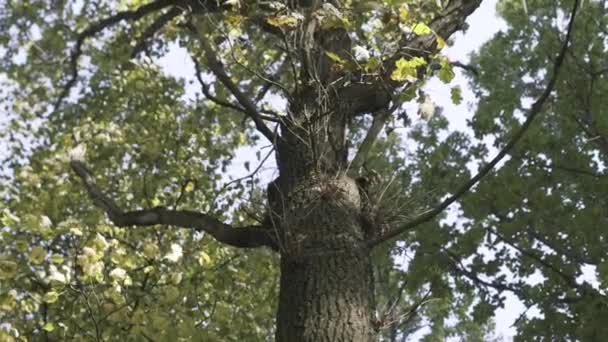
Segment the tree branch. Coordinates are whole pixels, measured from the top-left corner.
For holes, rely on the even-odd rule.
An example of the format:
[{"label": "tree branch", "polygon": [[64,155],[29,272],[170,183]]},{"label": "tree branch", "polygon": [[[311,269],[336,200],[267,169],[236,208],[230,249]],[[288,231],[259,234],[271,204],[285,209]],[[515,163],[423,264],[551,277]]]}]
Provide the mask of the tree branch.
[{"label": "tree branch", "polygon": [[216,219],[209,215],[197,212],[184,210],[170,210],[160,207],[124,212],[120,209],[112,199],[107,196],[98,188],[92,175],[83,162],[75,160],[69,162],[75,173],[81,178],[94,204],[105,211],[111,221],[118,226],[147,226],[161,224],[165,224],[202,231],[211,235],[219,242],[232,246],[242,248],[251,248],[265,246],[277,250],[279,249],[273,237],[271,228],[260,226],[254,226],[239,228],[235,228]]},{"label": "tree branch", "polygon": [[135,58],[142,51],[146,49],[147,41],[155,35],[159,31],[170,21],[184,11],[177,6],[173,7],[166,12],[161,15],[151,24],[150,24],[139,38],[137,43],[133,49],[131,54],[131,58]]},{"label": "tree branch", "polygon": [[192,23],[186,23],[187,26],[198,39],[205,54],[207,61],[207,65],[216,77],[232,94],[243,108],[247,116],[248,116],[253,120],[258,131],[268,139],[271,143],[275,143],[277,137],[264,122],[260,115],[256,106],[238,87],[232,80],[225,70],[222,63],[219,60],[215,52],[205,37],[197,29]]},{"label": "tree branch", "polygon": [[373,116],[373,119],[371,127],[368,130],[364,139],[360,145],[355,156],[351,162],[349,168],[355,172],[359,172],[359,170],[364,164],[371,149],[374,145],[380,133],[394,110],[398,106],[394,105],[393,108],[381,110]]},{"label": "tree branch", "polygon": [[462,63],[462,62],[457,61],[453,61],[449,63],[454,67],[458,67],[473,74],[474,76],[478,77],[479,75],[479,70],[475,67],[471,65]]},{"label": "tree branch", "polygon": [[[434,18],[429,25],[435,34],[444,39],[448,39],[453,33],[464,28],[466,19],[470,15],[481,5],[482,0],[452,0],[439,16]],[[410,58],[414,56],[418,56],[428,58],[437,51],[437,39],[433,34],[421,35],[410,33],[403,38],[400,44],[403,47],[396,53],[384,62],[386,72],[385,79],[390,79],[389,77],[394,69],[395,63],[400,57]]]},{"label": "tree branch", "polygon": [[75,84],[78,78],[78,60],[82,54],[82,46],[87,39],[92,37],[104,30],[115,25],[124,20],[136,21],[152,13],[180,2],[176,0],[157,0],[141,6],[134,10],[121,11],[107,18],[101,20],[91,25],[83,31],[78,34],[75,45],[69,57],[70,77],[62,89],[58,97],[53,106],[53,112],[57,111]]},{"label": "tree branch", "polygon": [[[208,83],[207,85],[202,78],[202,72],[199,61],[193,56],[190,56],[195,66],[195,75],[198,82],[201,87],[201,90],[203,94],[207,99],[220,106],[234,110],[235,110],[244,114],[247,115],[247,111],[243,108],[237,105],[223,100],[211,94]],[[280,115],[272,111],[261,111],[259,114],[260,118],[267,121],[276,122],[281,122]]]},{"label": "tree branch", "polygon": [[435,207],[419,215],[409,222],[394,230],[390,231],[368,243],[372,247],[393,238],[410,229],[431,220],[466,193],[495,167],[509,152],[523,136],[541,110],[553,90],[567,51],[569,43],[571,39],[575,18],[580,0],[575,0],[568,27],[565,41],[557,58],[553,68],[553,72],[544,91],[536,101],[531,105],[527,119],[520,128],[498,154],[473,177],[459,188],[458,188],[454,194]]}]

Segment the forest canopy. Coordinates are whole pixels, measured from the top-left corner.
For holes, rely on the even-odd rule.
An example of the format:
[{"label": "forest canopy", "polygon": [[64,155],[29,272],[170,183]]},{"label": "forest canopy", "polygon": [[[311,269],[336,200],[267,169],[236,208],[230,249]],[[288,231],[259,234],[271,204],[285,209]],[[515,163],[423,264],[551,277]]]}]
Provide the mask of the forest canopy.
[{"label": "forest canopy", "polygon": [[[459,44],[468,44],[470,16],[490,0],[279,1],[217,0],[7,1],[0,11],[0,197],[0,341],[390,341],[499,340],[494,313],[516,299],[525,308],[512,325],[515,340],[600,340],[608,334],[608,229],[608,2],[604,0],[496,0],[496,11],[505,25],[466,60],[455,60],[445,53],[458,35]],[[167,71],[166,63],[181,63],[175,54],[187,56],[188,78]],[[451,122],[468,111],[467,130],[453,129]],[[442,99],[427,86],[438,80],[446,90]],[[452,101],[451,112],[436,105]],[[466,76],[466,86],[454,81]]]}]

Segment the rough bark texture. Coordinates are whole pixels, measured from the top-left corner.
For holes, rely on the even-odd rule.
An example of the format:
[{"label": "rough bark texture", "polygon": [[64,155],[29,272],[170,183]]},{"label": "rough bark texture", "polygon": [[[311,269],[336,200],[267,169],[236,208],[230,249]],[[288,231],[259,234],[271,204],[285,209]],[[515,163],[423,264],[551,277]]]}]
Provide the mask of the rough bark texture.
[{"label": "rough bark texture", "polygon": [[372,323],[373,311],[373,287],[370,254],[365,243],[365,235],[359,219],[360,198],[357,186],[353,180],[344,176],[334,177],[312,175],[297,181],[286,196],[279,196],[280,200],[275,202],[276,214],[281,223],[280,249],[282,253],[279,309],[277,316],[277,341],[372,341],[374,334]]},{"label": "rough bark texture", "polygon": [[278,330],[276,341],[327,341],[373,341],[375,333],[371,320],[373,314],[370,260],[367,250],[346,250],[338,253],[305,256],[298,259],[284,258],[281,264],[280,301],[277,319]]},{"label": "rough bark texture", "polygon": [[[361,197],[356,182],[347,176],[347,146],[345,135],[352,112],[348,105],[324,87],[337,77],[329,66],[323,51],[305,51],[311,61],[306,77],[313,84],[302,89],[290,107],[290,119],[282,126],[277,158],[280,175],[269,187],[268,195],[273,221],[277,230],[278,243],[282,258],[279,307],[277,314],[277,341],[373,341],[376,334],[371,323],[374,312],[371,260],[361,219]],[[323,37],[324,44],[331,40],[333,45],[326,45],[324,49],[340,52],[351,46],[347,36],[337,29],[316,37]]]}]

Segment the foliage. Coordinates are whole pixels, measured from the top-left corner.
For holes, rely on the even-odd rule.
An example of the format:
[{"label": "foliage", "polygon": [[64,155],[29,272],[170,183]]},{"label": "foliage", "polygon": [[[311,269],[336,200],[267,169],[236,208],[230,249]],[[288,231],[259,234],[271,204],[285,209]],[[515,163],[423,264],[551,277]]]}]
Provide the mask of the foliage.
[{"label": "foliage", "polygon": [[[294,62],[276,35],[296,31],[308,13],[290,9],[283,1],[208,1],[208,8],[192,6],[186,13],[159,11],[120,22],[83,40],[80,34],[99,21],[126,10],[133,13],[150,3],[139,1],[38,1],[13,2],[0,12],[0,80],[7,121],[2,134],[5,160],[1,184],[0,311],[0,340],[115,340],[156,340],[259,341],[273,339],[278,288],[278,256],[268,249],[240,250],[219,243],[206,232],[163,224],[147,227],[117,227],[88,198],[87,188],[69,168],[69,159],[86,146],[85,161],[93,167],[96,183],[123,207],[133,209],[159,207],[199,211],[236,226],[253,225],[264,219],[264,184],[271,180],[237,157],[251,150],[262,167],[271,169],[257,123],[243,118],[248,109],[209,69],[212,64],[200,38],[210,43],[237,88],[260,108],[265,122],[275,123],[286,116],[290,90],[305,86],[298,73],[303,66]],[[376,301],[382,340],[406,338],[426,325],[424,341],[437,341],[452,337],[470,341],[488,340],[493,333],[492,313],[504,304],[504,293],[511,292],[538,315],[522,316],[516,323],[518,340],[548,339],[597,340],[606,334],[608,271],[605,247],[608,129],[607,107],[608,9],[604,1],[586,1],[576,22],[572,46],[562,69],[560,78],[541,115],[498,170],[484,178],[470,193],[460,199],[458,210],[417,226],[374,250]],[[426,99],[421,87],[432,76],[450,84],[456,75],[450,60],[439,52],[428,55],[399,55],[402,38],[426,40],[438,51],[450,42],[433,28],[434,20],[453,1],[387,0],[383,1],[344,1],[340,8],[327,3],[315,14],[324,29],[346,29],[353,38],[353,55],[323,50],[335,70],[376,80],[384,73],[404,91],[395,101],[406,104],[393,114],[362,167],[377,174],[370,196],[388,196],[374,212],[391,224],[400,224],[434,206],[471,177],[470,162],[482,164],[490,154],[484,142],[493,139],[496,149],[504,146],[521,123],[521,114],[542,91],[560,47],[573,1],[527,1],[527,17],[519,0],[502,0],[497,8],[508,25],[471,58],[471,85],[480,99],[468,133],[449,131],[447,118],[439,113],[427,122],[415,121],[400,109]],[[187,51],[195,65],[195,78],[178,78],[159,65],[174,51]],[[376,121],[369,115],[355,117],[348,133],[353,146],[361,145]],[[584,268],[593,270],[600,284],[592,285],[580,279]],[[451,86],[451,100],[458,105],[464,98],[459,86]],[[244,169],[249,176],[231,182],[230,175]],[[156,33],[148,31],[165,16],[169,18]]]}]

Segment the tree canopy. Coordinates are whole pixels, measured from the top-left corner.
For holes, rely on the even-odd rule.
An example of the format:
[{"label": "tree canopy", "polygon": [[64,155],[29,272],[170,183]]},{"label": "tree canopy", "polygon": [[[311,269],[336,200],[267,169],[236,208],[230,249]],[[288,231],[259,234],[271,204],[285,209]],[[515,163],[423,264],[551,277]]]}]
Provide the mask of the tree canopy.
[{"label": "tree canopy", "polygon": [[[500,0],[496,8],[506,25],[466,61],[450,60],[442,51],[461,30],[467,40],[466,18],[478,8],[482,0],[286,1],[207,0],[8,1],[0,13],[0,74],[2,106],[0,197],[0,340],[273,341],[281,315],[292,317],[280,288],[293,279],[285,271],[306,267],[317,251],[340,254],[350,242],[370,252],[374,335],[382,341],[403,341],[417,332],[424,341],[485,341],[495,338],[493,315],[508,295],[518,298],[527,308],[514,323],[517,340],[600,340],[608,334],[608,229],[608,37],[608,3],[604,0]],[[443,81],[456,105],[463,101],[461,88],[452,81],[462,70],[476,98],[466,99],[473,114],[466,131],[450,130],[449,120],[460,113],[442,111],[424,85],[433,78]],[[177,51],[187,56],[192,77],[180,78],[161,66]],[[362,231],[336,233],[323,214]],[[297,194],[320,205],[308,207],[293,199]],[[310,236],[286,226],[310,228]],[[321,305],[332,296],[319,291]],[[342,258],[360,256],[357,248]],[[344,293],[353,290],[347,278]]]}]

